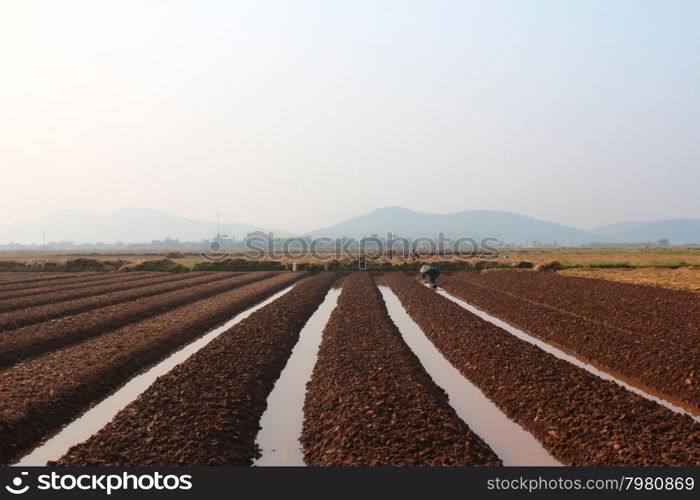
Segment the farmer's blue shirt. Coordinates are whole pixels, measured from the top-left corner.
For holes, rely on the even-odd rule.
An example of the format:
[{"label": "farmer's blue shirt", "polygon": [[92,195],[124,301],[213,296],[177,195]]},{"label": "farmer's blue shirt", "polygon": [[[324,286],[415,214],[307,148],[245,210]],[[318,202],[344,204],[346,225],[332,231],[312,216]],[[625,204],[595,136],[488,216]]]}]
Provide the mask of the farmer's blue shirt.
[{"label": "farmer's blue shirt", "polygon": [[437,267],[431,266],[422,276],[424,277],[426,274],[433,278],[437,277],[440,273],[440,271]]}]

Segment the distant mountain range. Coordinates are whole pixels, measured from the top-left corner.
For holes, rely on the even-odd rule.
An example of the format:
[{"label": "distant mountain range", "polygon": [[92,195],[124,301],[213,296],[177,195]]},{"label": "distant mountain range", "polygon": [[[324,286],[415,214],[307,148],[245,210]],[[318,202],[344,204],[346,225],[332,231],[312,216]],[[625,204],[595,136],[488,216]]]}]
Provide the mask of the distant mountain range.
[{"label": "distant mountain range", "polygon": [[600,241],[611,242],[640,242],[655,241],[664,238],[675,244],[690,243],[700,243],[700,219],[668,219],[656,221],[637,221],[612,224],[600,227],[591,231]]},{"label": "distant mountain range", "polygon": [[345,220],[333,226],[310,232],[311,236],[335,237],[340,236],[368,236],[374,233],[383,236],[388,232],[407,237],[436,236],[439,231],[453,237],[469,236],[474,238],[495,237],[506,243],[522,244],[535,241],[550,244],[556,241],[560,245],[575,246],[597,242],[606,243],[633,243],[656,242],[661,239],[668,239],[671,244],[700,243],[700,219],[672,219],[657,221],[637,221],[612,224],[587,231],[564,225],[540,220],[509,212],[482,210],[475,210],[446,214],[431,214],[418,212],[400,207],[385,207],[361,216]]},{"label": "distant mountain range", "polygon": [[[19,223],[0,228],[0,243],[5,244],[11,241],[17,243],[41,243],[45,229],[47,241],[72,241],[76,243],[96,242],[113,243],[118,241],[132,243],[142,243],[169,238],[185,241],[194,241],[209,240],[217,235],[217,222],[192,219],[175,216],[154,209],[125,208],[108,215],[102,215],[84,211],[64,210],[55,212],[28,223]],[[241,240],[247,233],[255,231],[270,231],[266,228],[245,224],[221,223],[221,233]],[[291,233],[274,231],[281,236],[290,236]]]},{"label": "distant mountain range", "polygon": [[[440,232],[452,237],[495,237],[506,243],[523,244],[535,242],[573,246],[594,243],[642,243],[668,239],[671,244],[700,243],[700,219],[672,219],[656,221],[631,221],[607,225],[588,231],[507,212],[482,210],[463,211],[451,214],[431,214],[413,211],[402,207],[387,207],[307,233],[303,236],[324,237],[385,235],[390,232],[396,235],[414,238],[422,236],[435,237]],[[208,240],[216,235],[216,222],[177,217],[157,210],[126,208],[107,215],[71,210],[55,212],[31,222],[0,227],[0,244],[15,243],[41,243],[42,231],[46,230],[47,242],[72,241],[76,243],[113,242],[142,243],[169,238],[190,241]],[[269,232],[267,228],[246,224],[221,223],[221,233],[240,240],[248,233],[256,231]],[[291,232],[273,231],[279,237],[295,236]]]}]

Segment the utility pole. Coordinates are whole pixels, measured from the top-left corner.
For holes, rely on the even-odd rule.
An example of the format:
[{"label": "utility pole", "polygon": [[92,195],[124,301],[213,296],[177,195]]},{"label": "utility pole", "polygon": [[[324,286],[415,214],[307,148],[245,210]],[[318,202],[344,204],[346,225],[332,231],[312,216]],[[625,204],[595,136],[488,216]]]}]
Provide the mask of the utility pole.
[{"label": "utility pole", "polygon": [[43,231],[43,250],[46,251],[46,239],[45,234],[46,236],[46,232],[44,229]]}]

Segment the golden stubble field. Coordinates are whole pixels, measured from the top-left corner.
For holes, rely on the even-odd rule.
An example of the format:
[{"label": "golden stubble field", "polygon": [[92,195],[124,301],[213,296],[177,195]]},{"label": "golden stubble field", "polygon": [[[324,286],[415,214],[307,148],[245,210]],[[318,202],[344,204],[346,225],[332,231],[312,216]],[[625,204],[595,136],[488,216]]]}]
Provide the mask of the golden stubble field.
[{"label": "golden stubble field", "polygon": [[602,279],[651,286],[658,286],[671,289],[691,291],[700,294],[700,268],[681,268],[677,269],[661,268],[637,268],[635,269],[567,269],[559,272],[560,274],[588,278]]},{"label": "golden stubble field", "polygon": [[700,266],[700,248],[691,248],[671,247],[669,248],[651,248],[647,250],[643,248],[620,248],[610,249],[606,248],[596,249],[554,249],[550,250],[530,249],[503,251],[503,255],[509,255],[511,259],[531,261],[535,264],[556,260],[567,266],[574,265],[588,265],[593,266],[611,264],[628,264],[632,266],[677,266],[681,267],[694,266]]}]

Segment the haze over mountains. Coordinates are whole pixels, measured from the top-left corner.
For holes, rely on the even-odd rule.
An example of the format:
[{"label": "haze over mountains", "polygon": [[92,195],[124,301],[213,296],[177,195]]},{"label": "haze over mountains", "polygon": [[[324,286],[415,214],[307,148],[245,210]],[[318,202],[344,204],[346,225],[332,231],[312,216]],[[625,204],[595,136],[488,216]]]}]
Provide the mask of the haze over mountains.
[{"label": "haze over mountains", "polygon": [[580,244],[590,241],[590,234],[585,231],[563,225],[539,220],[508,212],[474,210],[448,214],[432,214],[417,212],[400,207],[389,207],[375,210],[371,213],[350,219],[330,227],[313,231],[310,235],[333,237],[345,235],[369,235],[373,233],[383,236],[389,232],[411,238],[417,238],[422,236],[433,237],[442,232],[446,235],[455,238],[466,236],[476,238],[495,237],[506,242],[523,243],[535,240],[546,242],[556,241],[562,244]]},{"label": "haze over mountains", "polygon": [[[45,229],[47,242],[70,241],[77,243],[92,243],[96,242],[111,243],[117,242],[142,243],[169,238],[184,241],[199,241],[217,236],[217,221],[206,221],[180,217],[152,209],[125,208],[108,215],[103,215],[85,211],[65,210],[54,212],[29,223],[19,223],[0,228],[0,243],[41,243]],[[221,233],[239,239],[243,238],[248,232],[267,229],[247,224],[221,223]],[[279,232],[280,236],[292,234]]]},{"label": "haze over mountains", "polygon": [[657,221],[636,221],[607,225],[594,229],[592,233],[599,236],[600,241],[613,242],[637,242],[656,241],[662,238],[667,238],[672,243],[676,244],[700,242],[700,219],[669,219]]},{"label": "haze over mountains", "polygon": [[452,237],[470,236],[476,238],[495,237],[507,243],[522,244],[535,241],[549,244],[556,241],[559,245],[576,246],[595,242],[626,243],[655,242],[663,237],[676,244],[700,242],[700,219],[673,219],[649,222],[639,221],[617,223],[587,231],[564,225],[540,220],[508,212],[485,210],[473,210],[447,214],[427,214],[400,207],[385,207],[355,218],[348,219],[330,227],[310,232],[311,236],[369,235],[373,233],[383,236],[389,232],[407,237],[434,236],[441,231]]},{"label": "haze over mountains", "polygon": [[[385,235],[390,232],[396,235],[412,238],[423,236],[434,237],[440,232],[452,237],[495,237],[507,243],[522,244],[537,242],[573,246],[596,242],[613,243],[642,243],[668,239],[671,244],[700,243],[700,219],[672,219],[656,221],[630,221],[607,225],[588,231],[507,212],[484,210],[472,210],[448,214],[431,214],[413,211],[402,207],[387,207],[374,210],[367,214],[342,221],[332,226],[308,232],[303,236],[324,237]],[[55,212],[31,222],[0,227],[0,244],[15,243],[42,243],[42,231],[46,231],[47,242],[72,241],[76,243],[113,242],[142,243],[168,238],[190,241],[208,240],[216,235],[217,222],[185,218],[150,209],[125,208],[108,215],[102,215],[89,212],[68,210]],[[244,223],[221,223],[221,233],[240,240],[253,231],[270,231],[270,229]],[[288,237],[294,233],[274,230],[275,236]]]}]

